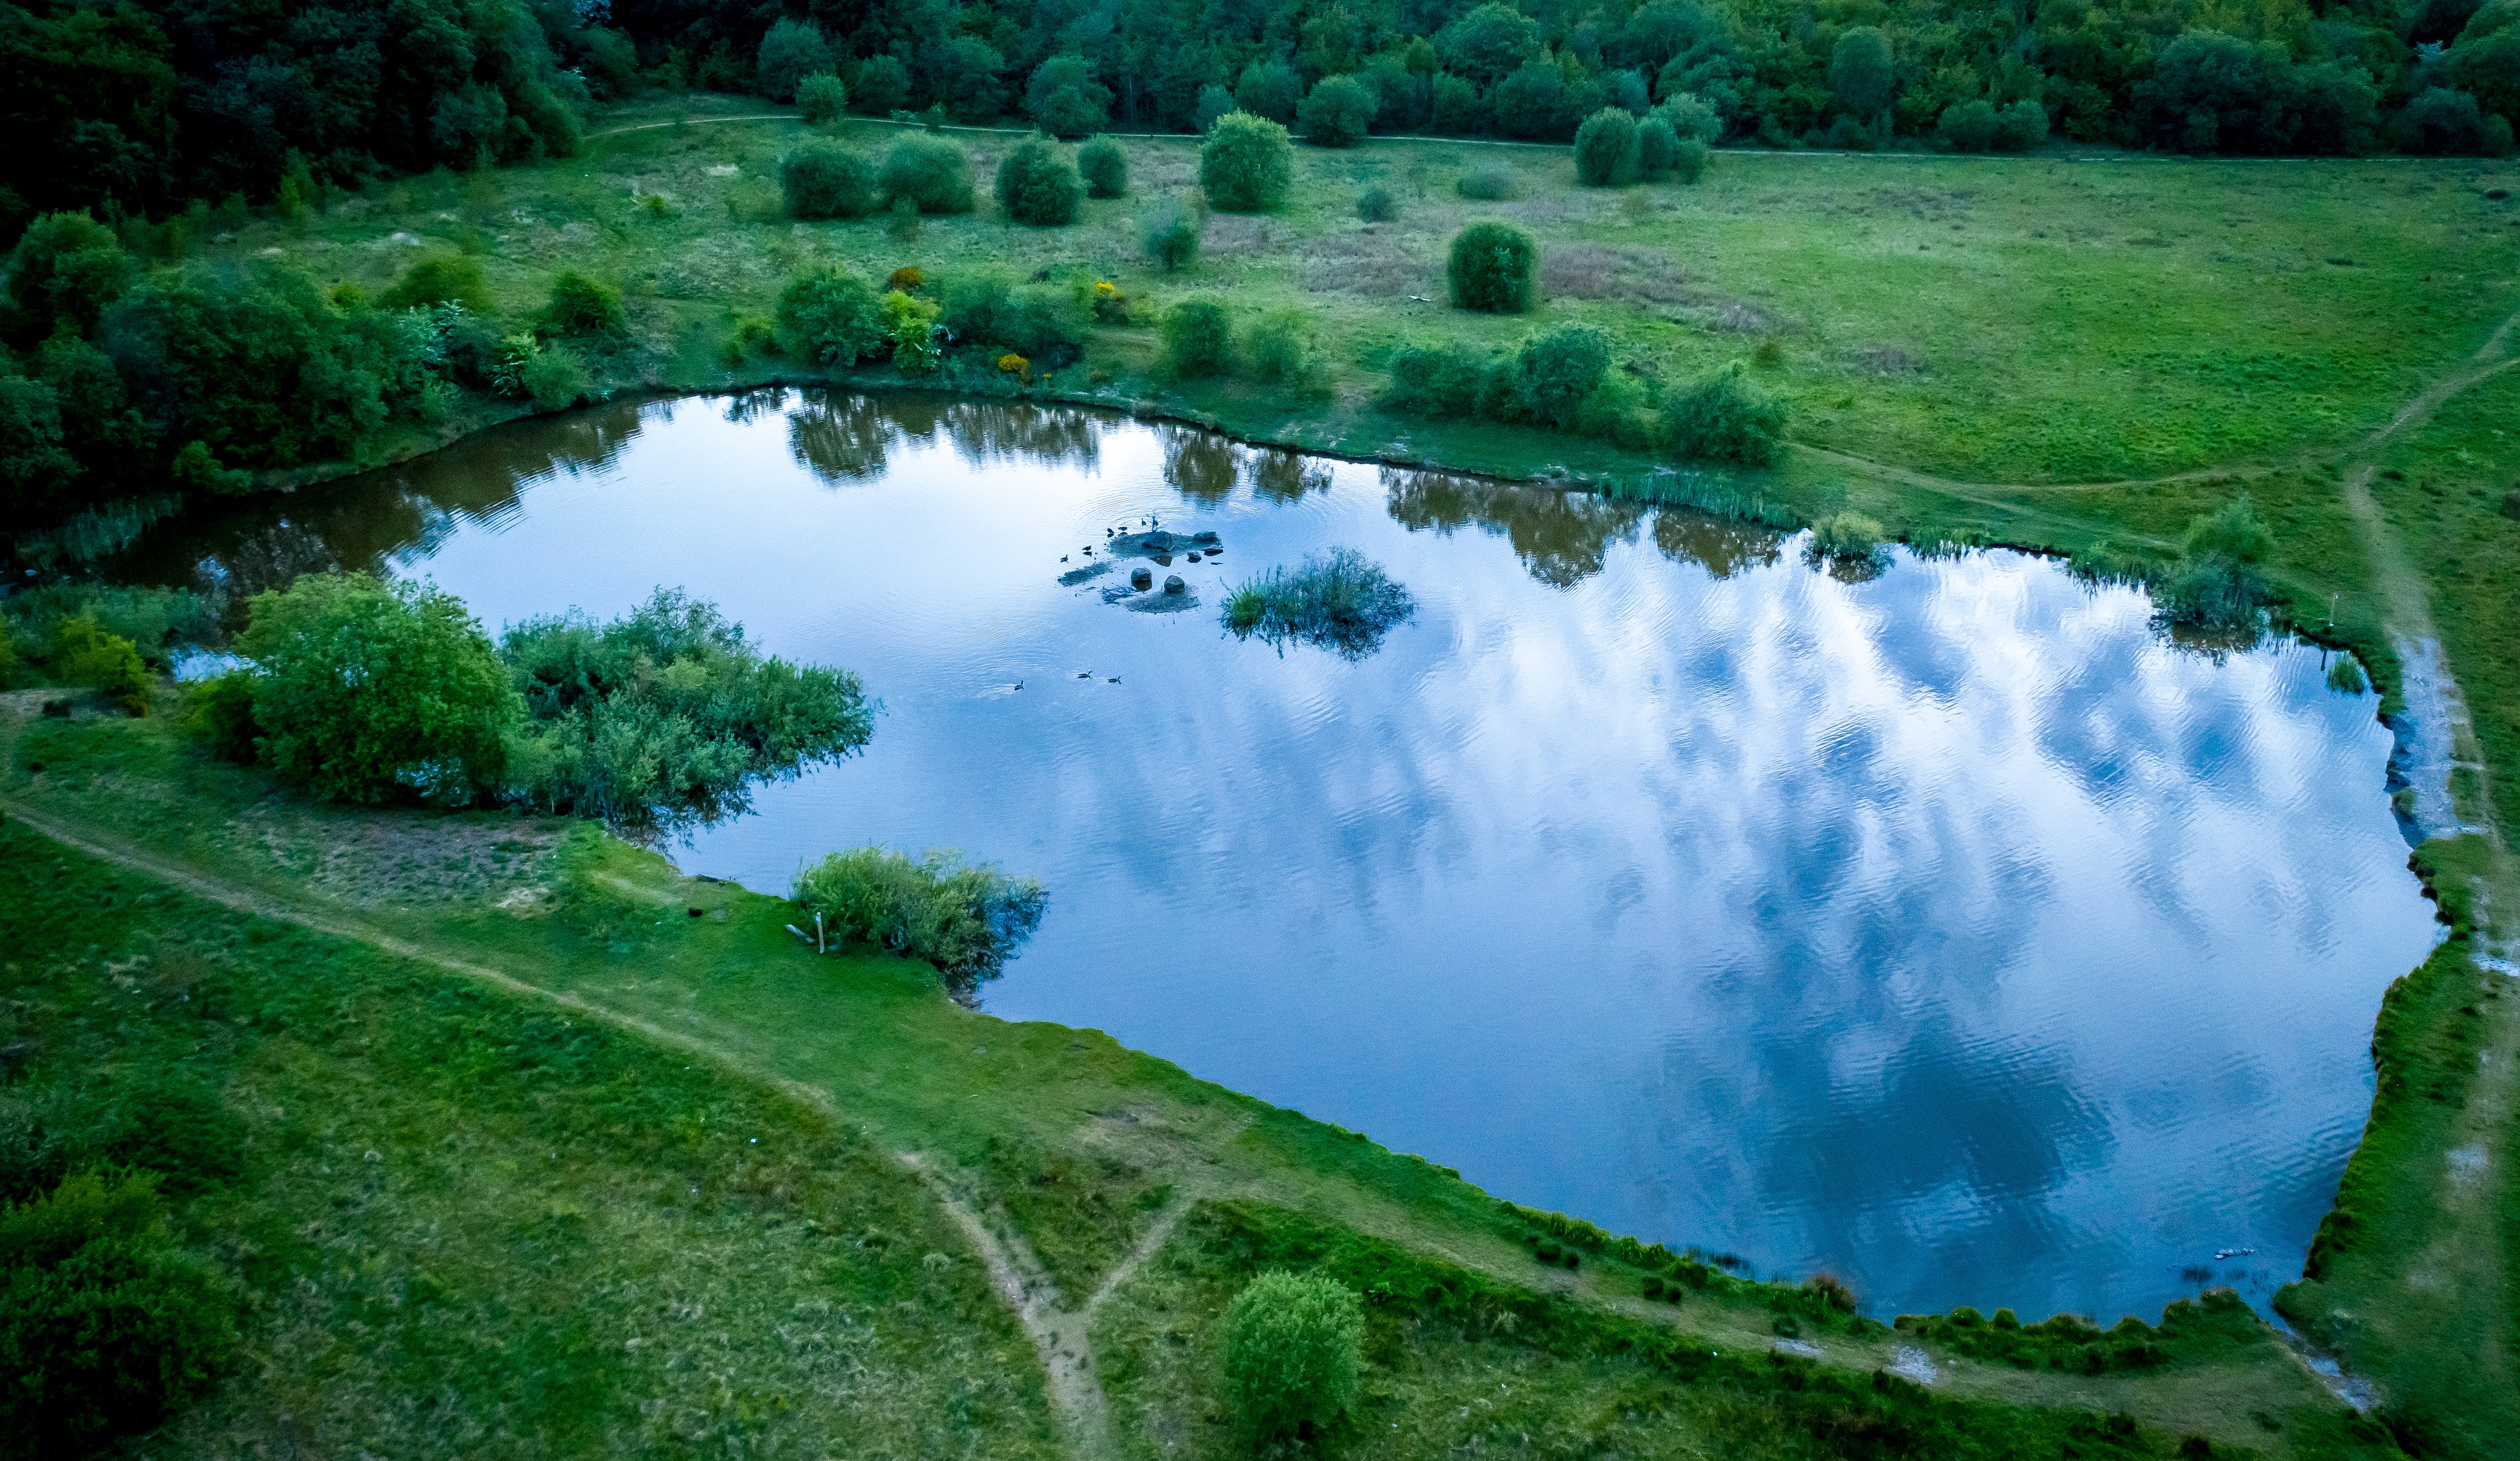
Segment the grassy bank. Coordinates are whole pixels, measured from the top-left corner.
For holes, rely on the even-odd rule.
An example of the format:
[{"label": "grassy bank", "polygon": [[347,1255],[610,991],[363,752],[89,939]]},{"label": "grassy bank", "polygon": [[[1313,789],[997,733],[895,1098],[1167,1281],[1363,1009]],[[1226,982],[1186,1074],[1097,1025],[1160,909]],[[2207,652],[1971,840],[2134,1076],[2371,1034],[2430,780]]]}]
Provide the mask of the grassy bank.
[{"label": "grassy bank", "polygon": [[[0,935],[12,951],[8,1039],[35,1052],[5,1090],[15,1112],[137,1099],[177,1073],[236,1125],[232,1173],[183,1198],[181,1230],[245,1295],[247,1362],[154,1444],[168,1454],[215,1453],[275,1435],[401,1437],[410,1455],[669,1450],[733,1435],[762,1455],[847,1434],[853,1454],[1226,1453],[1211,1367],[1219,1296],[1261,1265],[1327,1266],[1372,1297],[1369,1401],[1331,1454],[1432,1455],[1528,1434],[1559,1453],[1831,1455],[1851,1434],[1879,1455],[2170,1455],[2188,1439],[2278,1455],[2370,1454],[2383,1445],[2253,1320],[2164,1339],[2147,1365],[2072,1374],[1971,1357],[1968,1347],[1845,1315],[1810,1291],[1732,1280],[1577,1225],[1508,1209],[1436,1166],[1197,1080],[1092,1031],[998,1021],[950,1002],[927,968],[867,953],[820,958],[787,932],[788,904],[697,879],[581,825],[312,808],[195,754],[158,718],[42,717],[26,693],[8,698]],[[1050,1386],[989,1284],[1009,1280],[1085,1360]],[[37,835],[41,827],[125,861],[120,869]],[[1873,1375],[1897,1364],[1931,1385]]]}]

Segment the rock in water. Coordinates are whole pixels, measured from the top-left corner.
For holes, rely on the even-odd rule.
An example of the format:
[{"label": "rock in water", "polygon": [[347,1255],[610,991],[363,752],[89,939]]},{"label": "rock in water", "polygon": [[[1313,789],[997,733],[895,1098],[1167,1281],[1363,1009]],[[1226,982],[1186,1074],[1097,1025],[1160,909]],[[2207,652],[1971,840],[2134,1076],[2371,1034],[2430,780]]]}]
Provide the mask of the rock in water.
[{"label": "rock in water", "polygon": [[1142,590],[1150,587],[1152,582],[1151,571],[1142,567],[1132,571],[1130,581],[1133,587]]},{"label": "rock in water", "polygon": [[1164,584],[1164,593],[1169,594],[1179,594],[1185,592],[1186,586],[1184,579],[1177,573],[1166,577]]}]

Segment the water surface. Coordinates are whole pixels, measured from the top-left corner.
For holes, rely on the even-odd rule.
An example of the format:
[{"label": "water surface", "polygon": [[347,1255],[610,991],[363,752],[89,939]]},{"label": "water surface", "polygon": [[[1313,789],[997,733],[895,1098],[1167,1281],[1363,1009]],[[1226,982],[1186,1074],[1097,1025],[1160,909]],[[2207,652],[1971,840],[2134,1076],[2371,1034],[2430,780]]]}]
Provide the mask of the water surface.
[{"label": "water surface", "polygon": [[[2142,1315],[2211,1280],[2263,1299],[2297,1270],[2369,1105],[2368,1033],[2383,986],[2424,957],[2433,932],[2387,803],[2375,702],[2327,691],[2318,651],[2287,642],[2211,656],[2168,644],[2138,592],[2083,585],[2047,561],[2005,552],[1892,562],[1867,582],[1807,566],[1798,537],[1534,489],[1244,450],[1195,433],[1055,410],[771,394],[606,409],[496,433],[356,485],[161,537],[150,552],[202,556],[248,587],[314,567],[381,564],[461,593],[490,626],[572,606],[617,614],[661,582],[717,600],[777,654],[855,667],[885,707],[866,756],[761,794],[756,812],[680,848],[682,865],[778,892],[801,859],[863,842],[960,848],[1044,880],[1053,896],[1041,933],[981,999],[996,1014],[1098,1027],[1207,1076],[1455,1166],[1495,1193],[1779,1273],[1839,1272],[1877,1313],[1956,1305]],[[1232,640],[1216,620],[1229,582],[1337,544],[1360,548],[1410,587],[1418,615],[1364,660]],[[1220,532],[1222,563],[1176,563],[1189,608],[1160,615],[1103,601],[1112,576],[1062,586],[1107,528]]]}]

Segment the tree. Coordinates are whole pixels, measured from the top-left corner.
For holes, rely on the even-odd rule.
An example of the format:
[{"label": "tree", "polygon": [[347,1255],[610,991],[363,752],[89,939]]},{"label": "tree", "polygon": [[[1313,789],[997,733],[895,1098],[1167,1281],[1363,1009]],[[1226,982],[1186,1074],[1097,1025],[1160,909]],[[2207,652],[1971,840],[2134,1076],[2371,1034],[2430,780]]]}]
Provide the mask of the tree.
[{"label": "tree", "polygon": [[80,212],[40,216],[22,236],[10,255],[6,289],[10,316],[8,334],[20,340],[35,340],[51,333],[57,320],[68,320],[82,336],[93,331],[107,307],[123,294],[137,274],[113,230]]},{"label": "tree", "polygon": [[1868,120],[1887,108],[1896,90],[1897,79],[1888,39],[1877,26],[1855,26],[1842,33],[1832,49],[1828,71],[1829,87],[1848,114]]},{"label": "tree", "polygon": [[1169,274],[1187,267],[1195,260],[1200,239],[1200,221],[1193,211],[1176,203],[1166,203],[1148,215],[1142,227],[1142,247],[1147,256]]},{"label": "tree", "polygon": [[1193,111],[1194,130],[1202,134],[1208,132],[1219,118],[1238,109],[1232,92],[1223,86],[1211,83],[1200,88]]},{"label": "tree", "polygon": [[885,115],[905,106],[910,96],[911,80],[907,68],[899,59],[889,55],[878,55],[868,60],[857,70],[853,91],[859,111],[870,114]]},{"label": "tree", "polygon": [[1235,97],[1238,110],[1282,124],[1294,119],[1304,90],[1301,76],[1289,67],[1274,61],[1252,63],[1243,69],[1235,88]]},{"label": "tree", "polygon": [[1638,165],[1640,174],[1646,179],[1658,179],[1669,175],[1676,169],[1679,141],[1668,120],[1660,114],[1649,115],[1637,126]]},{"label": "tree", "polygon": [[1186,378],[1226,374],[1232,364],[1232,329],[1229,313],[1219,301],[1208,297],[1194,297],[1178,302],[1164,312],[1160,331],[1164,346],[1166,367],[1175,377]]},{"label": "tree", "polygon": [[1671,390],[1663,396],[1661,428],[1665,448],[1677,458],[1762,466],[1772,461],[1779,448],[1784,409],[1749,377],[1737,360],[1684,388]]},{"label": "tree", "polygon": [[1574,152],[1579,183],[1588,187],[1609,187],[1627,180],[1638,172],[1641,147],[1637,122],[1629,112],[1615,107],[1600,109],[1585,120],[1576,133]]},{"label": "tree", "polygon": [[1456,236],[1448,252],[1447,275],[1453,302],[1459,308],[1490,313],[1521,313],[1527,311],[1535,301],[1538,248],[1530,233],[1497,220],[1472,223]]},{"label": "tree", "polygon": [[1237,1295],[1227,1311],[1224,1367],[1228,1398],[1244,1426],[1255,1436],[1272,1439],[1309,1423],[1319,1427],[1336,1418],[1353,1400],[1358,1390],[1364,1330],[1363,1308],[1355,1293],[1325,1275],[1264,1272]]},{"label": "tree", "polygon": [[803,119],[812,124],[821,125],[837,121],[846,114],[848,103],[847,86],[835,74],[818,73],[805,76],[797,87],[797,101]]},{"label": "tree", "polygon": [[1273,121],[1238,111],[1220,117],[1210,129],[1200,152],[1199,178],[1204,195],[1212,206],[1229,211],[1264,211],[1280,205],[1291,182],[1292,151],[1286,128]]},{"label": "tree", "polygon": [[878,180],[886,205],[904,198],[913,202],[921,214],[963,213],[973,206],[974,195],[968,157],[960,145],[939,135],[913,134],[896,141],[886,156]]},{"label": "tree", "polygon": [[796,99],[801,81],[809,75],[832,73],[834,62],[833,52],[816,24],[785,16],[769,26],[758,48],[755,69],[756,83],[763,94],[783,103]]},{"label": "tree", "polygon": [[251,599],[249,625],[237,641],[238,652],[258,670],[253,716],[264,732],[263,756],[275,773],[322,798],[369,804],[412,798],[448,805],[467,805],[498,785],[503,766],[502,733],[519,706],[488,640],[460,600],[432,586],[353,573],[306,575],[285,591],[266,591]]},{"label": "tree", "polygon": [[1026,111],[1043,132],[1066,142],[1092,135],[1107,124],[1111,92],[1094,80],[1090,65],[1079,55],[1055,56],[1037,67],[1024,94]]},{"label": "tree", "polygon": [[787,214],[801,220],[862,217],[876,210],[878,190],[875,170],[861,154],[831,141],[809,141],[798,146],[782,159],[779,175]]},{"label": "tree", "polygon": [[1476,84],[1492,85],[1521,67],[1539,46],[1538,25],[1508,5],[1490,1],[1452,22],[1434,40],[1448,70]]},{"label": "tree", "polygon": [[1299,121],[1308,139],[1318,145],[1338,148],[1351,147],[1365,138],[1379,104],[1372,90],[1349,74],[1328,76],[1308,94],[1298,108]]},{"label": "tree", "polygon": [[1116,199],[1126,195],[1128,187],[1128,166],[1125,152],[1116,141],[1107,137],[1095,137],[1080,147],[1077,158],[1078,169],[1085,182],[1089,197],[1100,199]]},{"label": "tree", "polygon": [[774,316],[775,337],[783,351],[810,365],[845,368],[881,353],[887,342],[878,302],[866,285],[838,265],[826,265],[795,276],[783,290]]},{"label": "tree", "polygon": [[1017,144],[1002,160],[996,176],[996,196],[1002,207],[1016,221],[1042,226],[1061,226],[1074,221],[1084,194],[1084,186],[1075,168],[1053,143],[1036,135]]}]

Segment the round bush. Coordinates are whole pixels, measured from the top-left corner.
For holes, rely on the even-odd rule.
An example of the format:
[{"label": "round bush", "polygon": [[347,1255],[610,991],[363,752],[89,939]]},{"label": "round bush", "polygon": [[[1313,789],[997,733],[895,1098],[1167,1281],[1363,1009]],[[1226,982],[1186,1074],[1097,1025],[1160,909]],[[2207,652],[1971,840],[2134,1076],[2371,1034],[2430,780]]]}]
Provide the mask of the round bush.
[{"label": "round bush", "polygon": [[1610,365],[1611,351],[1609,337],[1594,326],[1563,325],[1529,338],[1519,348],[1515,362],[1518,388],[1525,413],[1534,421],[1562,429],[1573,427],[1582,403],[1598,388]]},{"label": "round bush", "polygon": [[807,142],[788,154],[780,163],[780,180],[787,214],[800,220],[862,217],[874,210],[878,199],[874,169],[860,154],[832,142]]},{"label": "round bush", "polygon": [[1160,325],[1167,368],[1175,377],[1186,378],[1225,374],[1231,369],[1232,332],[1230,317],[1223,304],[1211,298],[1195,297],[1181,301],[1165,311]]},{"label": "round bush", "polygon": [[1639,124],[1637,131],[1637,154],[1639,173],[1646,179],[1656,179],[1670,175],[1676,167],[1679,139],[1666,118],[1653,114]]},{"label": "round bush", "polygon": [[1503,166],[1491,163],[1476,167],[1461,176],[1456,182],[1456,191],[1462,197],[1476,201],[1500,201],[1511,197],[1514,191],[1512,174]]},{"label": "round bush", "polygon": [[1992,151],[2001,122],[1996,109],[1982,98],[1954,104],[1946,109],[1939,119],[1936,130],[1939,140],[1954,151],[1964,153],[1983,153]]},{"label": "round bush", "polygon": [[1075,220],[1086,189],[1074,166],[1049,140],[1036,136],[1015,145],[1001,162],[996,177],[996,198],[1012,219],[1039,226],[1062,226]]},{"label": "round bush", "polygon": [[1522,313],[1531,308],[1536,299],[1537,245],[1529,233],[1500,221],[1482,221],[1464,228],[1453,241],[1448,257],[1447,276],[1454,305],[1464,309],[1492,313]]},{"label": "round bush", "polygon": [[1281,205],[1291,182],[1292,149],[1285,127],[1239,110],[1217,118],[1200,150],[1199,178],[1202,190],[1211,206],[1230,211],[1265,211]]},{"label": "round bush", "polygon": [[1749,378],[1742,363],[1734,362],[1684,389],[1667,392],[1662,403],[1662,432],[1665,448],[1682,459],[1720,461],[1755,466],[1768,464],[1778,453],[1784,416],[1783,407]]},{"label": "round bush", "polygon": [[1364,1328],[1363,1308],[1355,1294],[1327,1276],[1265,1273],[1237,1295],[1226,1315],[1225,1383],[1229,1400],[1248,1431],[1263,1438],[1282,1436],[1309,1423],[1319,1427],[1337,1417],[1352,1401],[1358,1389]]},{"label": "round bush", "polygon": [[968,212],[973,205],[974,192],[968,157],[960,145],[939,135],[915,133],[899,139],[887,153],[878,176],[879,191],[887,206],[907,198],[921,214]]},{"label": "round bush", "polygon": [[1094,137],[1079,149],[1076,161],[1090,198],[1115,199],[1127,195],[1128,171],[1125,151],[1109,137]]},{"label": "round bush", "polygon": [[796,276],[784,288],[775,311],[775,338],[783,352],[811,365],[847,367],[880,352],[888,342],[877,298],[866,285],[838,266],[828,266]]},{"label": "round bush", "polygon": [[626,316],[619,292],[575,269],[564,270],[555,279],[543,319],[544,326],[553,333],[574,337],[618,337],[626,332]]},{"label": "round bush", "polygon": [[820,73],[805,77],[797,87],[797,101],[800,113],[807,122],[818,125],[838,120],[845,114],[848,103],[847,87],[835,74]]},{"label": "round bush", "polygon": [[1574,148],[1579,184],[1589,187],[1609,187],[1627,179],[1636,169],[1639,147],[1637,122],[1628,112],[1615,107],[1598,110],[1584,121],[1577,131]]},{"label": "round bush", "polygon": [[1360,219],[1367,222],[1388,222],[1397,216],[1397,204],[1387,189],[1378,185],[1369,189],[1359,197],[1357,212]]},{"label": "round bush", "polygon": [[1674,175],[1685,184],[1693,184],[1700,178],[1711,157],[1711,148],[1703,141],[1693,137],[1682,139],[1676,151],[1674,161]]},{"label": "round bush", "polygon": [[1351,75],[1335,75],[1325,78],[1306,96],[1297,111],[1298,120],[1308,140],[1320,146],[1338,148],[1352,147],[1364,139],[1380,103],[1377,94]]}]

